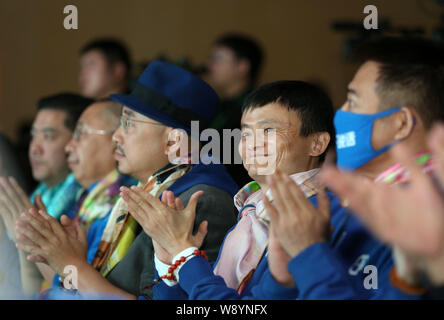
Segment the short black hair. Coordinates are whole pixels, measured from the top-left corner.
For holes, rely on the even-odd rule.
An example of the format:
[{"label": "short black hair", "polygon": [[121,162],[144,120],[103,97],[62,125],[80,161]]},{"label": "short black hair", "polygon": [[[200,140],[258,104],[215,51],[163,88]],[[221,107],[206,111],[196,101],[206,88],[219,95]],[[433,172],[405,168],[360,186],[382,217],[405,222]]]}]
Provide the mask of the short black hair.
[{"label": "short black hair", "polygon": [[380,64],[379,75],[375,91],[380,99],[380,109],[384,110],[402,106],[409,106],[415,109],[421,118],[426,128],[430,128],[435,120],[444,121],[444,48],[442,44],[422,37],[377,37],[362,43],[355,49],[352,55],[356,62],[362,63],[373,61]]},{"label": "short black hair", "polygon": [[62,111],[66,113],[65,125],[69,130],[74,131],[77,121],[84,110],[95,101],[93,99],[87,98],[77,94],[71,93],[61,93],[41,98],[38,102],[37,107],[38,110],[50,109],[51,110],[58,110]]},{"label": "short black hair", "polygon": [[[332,102],[327,93],[317,86],[303,81],[297,81],[286,80],[268,83],[259,87],[249,94],[245,100],[242,109],[242,113],[252,109],[259,108],[271,103],[277,103],[291,110],[296,111],[301,122],[300,136],[305,137],[318,132],[328,132],[330,136],[330,148],[335,140],[335,131],[333,122],[334,114],[334,110]],[[319,158],[320,164],[325,160],[326,151]]]},{"label": "short black hair", "polygon": [[253,84],[256,81],[264,58],[264,54],[262,49],[258,42],[252,38],[246,35],[235,33],[229,33],[221,36],[215,40],[214,45],[226,47],[232,50],[235,54],[238,59],[245,59],[249,61],[250,65],[250,80]]},{"label": "short black hair", "polygon": [[105,57],[109,65],[113,65],[118,62],[120,62],[124,64],[127,70],[127,79],[129,78],[132,66],[129,51],[125,44],[118,40],[113,38],[102,38],[98,39],[95,39],[83,46],[79,53],[82,55],[93,50],[97,50],[101,52]]}]

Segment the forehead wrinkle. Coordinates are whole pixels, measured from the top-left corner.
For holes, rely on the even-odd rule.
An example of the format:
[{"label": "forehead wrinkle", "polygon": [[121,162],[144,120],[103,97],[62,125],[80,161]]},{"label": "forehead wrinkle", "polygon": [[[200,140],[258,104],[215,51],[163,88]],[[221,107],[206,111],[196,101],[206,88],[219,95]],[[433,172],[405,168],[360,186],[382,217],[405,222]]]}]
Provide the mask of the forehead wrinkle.
[{"label": "forehead wrinkle", "polygon": [[249,127],[255,125],[260,125],[277,124],[283,124],[283,122],[278,120],[272,119],[263,119],[261,120],[249,122],[242,122],[242,126]]}]

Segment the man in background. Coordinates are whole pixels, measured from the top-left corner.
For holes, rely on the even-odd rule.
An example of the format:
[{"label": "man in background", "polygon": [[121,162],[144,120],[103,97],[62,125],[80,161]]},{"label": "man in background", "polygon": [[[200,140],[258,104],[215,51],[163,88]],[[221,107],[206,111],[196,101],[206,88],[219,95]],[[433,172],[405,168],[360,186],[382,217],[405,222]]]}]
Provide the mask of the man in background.
[{"label": "man in background", "polygon": [[[81,188],[72,175],[67,164],[64,148],[71,137],[78,118],[85,108],[93,101],[72,93],[62,93],[43,98],[38,103],[38,112],[32,126],[31,134],[32,138],[29,150],[29,157],[32,169],[32,173],[35,180],[39,181],[39,185],[32,194],[29,201],[25,203],[16,203],[11,196],[14,189],[20,188],[16,179],[0,177],[0,213],[3,237],[0,242],[0,264],[0,272],[3,276],[0,282],[0,296],[14,297],[19,292],[20,280],[18,255],[14,244],[16,240],[15,233],[15,224],[18,217],[23,211],[29,209],[36,195],[40,195],[50,214],[58,219],[62,213],[68,211],[74,204],[77,193]],[[9,289],[12,285],[17,289],[16,293],[8,294]]]},{"label": "man in background", "polygon": [[[263,58],[263,51],[259,44],[253,39],[245,35],[232,33],[234,34],[225,34],[220,37],[214,42],[211,54],[207,64],[207,80],[217,92],[221,99],[216,115],[210,126],[222,133],[223,129],[231,129],[240,128],[240,120],[242,115],[241,108],[246,97],[253,89],[257,81]],[[226,165],[229,172],[240,188],[252,180],[251,179],[241,163],[235,165],[233,158],[230,165]],[[237,146],[233,146],[231,154],[237,153]],[[222,149],[221,151],[221,159],[223,159]]]},{"label": "man in background", "polygon": [[124,44],[114,39],[98,39],[86,44],[80,51],[80,68],[78,80],[81,94],[87,97],[94,98],[102,98],[106,97],[110,94],[117,93],[124,93],[128,91],[128,83],[130,78],[131,64],[130,57],[127,49]]}]

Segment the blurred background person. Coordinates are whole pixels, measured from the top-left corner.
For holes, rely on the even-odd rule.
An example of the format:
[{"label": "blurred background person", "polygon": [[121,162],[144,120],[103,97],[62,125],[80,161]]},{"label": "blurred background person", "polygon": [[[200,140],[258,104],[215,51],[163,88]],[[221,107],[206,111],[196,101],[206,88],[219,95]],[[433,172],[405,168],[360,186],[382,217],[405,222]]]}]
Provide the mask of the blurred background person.
[{"label": "blurred background person", "polygon": [[[86,230],[95,222],[106,217],[119,197],[119,188],[123,185],[127,186],[138,183],[133,179],[119,173],[116,167],[117,163],[114,157],[115,144],[112,140],[112,135],[119,125],[121,105],[110,99],[104,99],[90,105],[82,114],[78,121],[71,140],[66,145],[65,150],[68,155],[68,164],[79,184],[83,187],[83,191],[73,207],[65,214],[71,219],[75,219],[73,223],[64,218],[60,220],[63,226],[80,226]],[[25,294],[35,294],[50,287],[53,280],[58,284],[58,277],[54,279],[55,273],[51,268],[41,263],[35,264],[27,260],[24,252],[20,250],[22,277],[22,281]],[[42,275],[47,281],[41,286]]]},{"label": "blurred background person", "polygon": [[105,38],[94,40],[86,44],[80,51],[80,69],[78,77],[78,81],[81,94],[87,97],[94,98],[102,98],[106,97],[110,94],[117,93],[124,93],[128,92],[131,69],[131,62],[128,50],[124,44],[118,40]]},{"label": "blurred background person", "polygon": [[[31,164],[33,177],[40,183],[29,198],[33,202],[36,195],[40,195],[43,202],[49,209],[50,214],[57,218],[63,213],[67,211],[74,205],[76,197],[81,187],[75,180],[68,167],[64,149],[71,137],[78,118],[85,108],[93,101],[75,94],[67,93],[61,93],[40,99],[38,103],[38,111],[31,128],[31,143],[29,149],[29,159]],[[1,178],[0,183],[0,193],[1,197],[0,206],[3,229],[3,236],[0,242],[0,297],[8,297],[13,298],[20,294],[20,275],[19,260],[15,244],[15,222],[26,206],[32,206],[31,202],[23,203],[17,203],[13,197],[15,189],[20,187],[12,181]]]},{"label": "blurred background person", "polygon": [[82,188],[75,179],[68,166],[64,148],[71,138],[79,116],[83,111],[93,100],[71,93],[61,93],[40,99],[38,103],[38,112],[32,125],[31,134],[31,143],[29,149],[29,158],[34,179],[38,181],[39,185],[32,193],[27,203],[17,203],[17,197],[13,190],[21,189],[21,193],[25,193],[17,182],[9,179],[0,178],[0,193],[2,197],[0,203],[0,213],[11,238],[15,242],[15,221],[20,214],[34,203],[35,197],[39,195],[43,203],[47,208],[51,215],[57,219],[74,205],[77,194]]},{"label": "blurred background person", "polygon": [[207,63],[207,73],[206,77],[211,86],[216,90],[221,100],[216,117],[211,123],[210,127],[220,130],[225,128],[230,129],[240,128],[241,108],[247,94],[251,92],[255,86],[262,64],[263,56],[263,52],[261,47],[256,40],[245,35],[234,33],[221,35],[213,44],[212,51]]},{"label": "blurred background person", "polygon": [[64,148],[71,138],[75,128],[78,119],[87,106],[94,101],[76,94],[66,93],[62,93],[41,99],[38,104],[38,112],[31,129],[31,143],[29,149],[29,155],[33,176],[35,180],[39,181],[39,184],[32,194],[31,197],[32,202],[37,194],[41,195],[43,202],[51,215],[57,219],[74,204],[77,191],[82,187],[75,181],[74,175],[70,173]]},{"label": "blurred background person", "polygon": [[[257,41],[249,36],[238,33],[228,33],[221,36],[214,41],[210,57],[207,63],[207,70],[206,79],[219,95],[221,100],[215,117],[209,126],[222,133],[223,129],[231,129],[240,128],[241,110],[244,101],[247,95],[252,91],[256,84],[262,64],[264,55],[263,50]],[[231,164],[225,164],[228,170],[240,188],[252,180],[251,179],[242,164],[234,164],[234,152],[238,153],[236,145],[231,146]],[[223,158],[223,150],[221,150],[221,162]]]}]

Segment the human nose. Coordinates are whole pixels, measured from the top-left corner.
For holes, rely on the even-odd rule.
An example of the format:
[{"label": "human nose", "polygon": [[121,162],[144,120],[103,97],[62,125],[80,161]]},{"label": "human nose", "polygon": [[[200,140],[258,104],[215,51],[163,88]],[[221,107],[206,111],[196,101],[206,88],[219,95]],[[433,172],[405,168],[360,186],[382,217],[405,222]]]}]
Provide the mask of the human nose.
[{"label": "human nose", "polygon": [[65,149],[65,153],[69,154],[69,153],[73,152],[74,148],[75,148],[75,144],[76,142],[74,138],[70,138],[72,139],[66,144]]},{"label": "human nose", "polygon": [[117,144],[121,144],[121,143],[123,139],[122,135],[123,125],[120,125],[113,134],[112,137],[112,141]]}]

